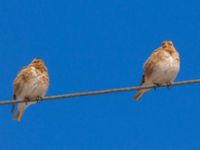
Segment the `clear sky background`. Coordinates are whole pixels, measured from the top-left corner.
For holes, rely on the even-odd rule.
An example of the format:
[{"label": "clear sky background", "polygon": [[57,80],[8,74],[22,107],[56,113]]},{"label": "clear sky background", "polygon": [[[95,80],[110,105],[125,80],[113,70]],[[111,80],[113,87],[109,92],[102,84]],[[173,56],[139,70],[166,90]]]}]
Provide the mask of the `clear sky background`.
[{"label": "clear sky background", "polygon": [[[156,0],[63,0],[58,1],[42,0],[1,0],[0,5],[0,55],[1,59],[0,68],[0,100],[12,99],[13,81],[20,69],[28,64],[36,57],[43,58],[49,70],[50,80],[50,85],[47,95],[56,95],[68,93],[134,86],[139,85],[143,71],[142,67],[144,62],[154,49],[160,46],[162,41],[168,39],[173,41],[181,56],[181,69],[176,81],[200,78],[200,4],[198,0],[183,1],[173,0],[164,1]],[[132,100],[132,95],[136,92],[120,93],[44,102],[31,106],[27,110],[21,123],[12,120],[11,106],[0,106],[0,150],[37,150],[41,149],[56,150],[178,150],[200,150],[200,98],[199,85],[186,85],[184,86],[153,90],[146,94],[139,104]]]}]

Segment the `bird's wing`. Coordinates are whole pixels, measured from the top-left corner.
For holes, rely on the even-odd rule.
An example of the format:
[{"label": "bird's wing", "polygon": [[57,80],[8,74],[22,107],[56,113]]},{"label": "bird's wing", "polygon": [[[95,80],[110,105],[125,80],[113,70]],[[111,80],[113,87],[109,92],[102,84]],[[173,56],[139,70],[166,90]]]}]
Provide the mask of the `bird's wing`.
[{"label": "bird's wing", "polygon": [[17,76],[14,82],[14,94],[17,98],[17,94],[18,96],[22,91],[24,86],[23,85],[28,81],[29,81],[32,76],[31,68],[29,67],[25,67],[27,68],[23,68]]},{"label": "bird's wing", "polygon": [[145,82],[145,78],[146,78],[150,77],[155,68],[158,63],[162,58],[163,53],[162,48],[159,48],[155,50],[154,51],[151,55],[147,60],[144,65],[144,69],[143,82]]},{"label": "bird's wing", "polygon": [[[20,95],[23,90],[24,86],[25,83],[29,80],[31,76],[31,72],[30,67],[26,67],[22,69],[17,76],[14,82],[14,89],[13,100],[16,100],[18,96],[19,95]],[[15,108],[15,106],[13,103],[12,107],[11,112],[13,112]]]}]

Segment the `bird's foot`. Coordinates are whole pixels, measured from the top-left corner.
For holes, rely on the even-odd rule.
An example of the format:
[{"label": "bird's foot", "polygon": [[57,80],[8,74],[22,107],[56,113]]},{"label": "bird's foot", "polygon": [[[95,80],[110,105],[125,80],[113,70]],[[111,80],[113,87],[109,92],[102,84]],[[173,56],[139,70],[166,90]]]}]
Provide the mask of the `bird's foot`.
[{"label": "bird's foot", "polygon": [[29,101],[30,103],[30,98],[29,97],[25,97],[25,101],[24,99],[26,106],[28,103]]},{"label": "bird's foot", "polygon": [[155,87],[154,88],[155,91],[157,88],[162,86],[162,84],[158,83],[154,83]]},{"label": "bird's foot", "polygon": [[170,86],[172,86],[173,82],[170,81],[166,83],[166,85],[169,89]]},{"label": "bird's foot", "polygon": [[43,98],[41,96],[37,96],[36,99],[37,103]]}]

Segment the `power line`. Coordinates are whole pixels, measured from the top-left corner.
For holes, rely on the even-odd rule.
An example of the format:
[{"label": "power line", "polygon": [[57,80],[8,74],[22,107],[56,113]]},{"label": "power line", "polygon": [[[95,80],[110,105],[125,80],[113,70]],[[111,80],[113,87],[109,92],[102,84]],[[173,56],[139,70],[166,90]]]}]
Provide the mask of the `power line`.
[{"label": "power line", "polygon": [[[27,102],[34,102],[52,100],[62,99],[73,98],[77,97],[88,96],[104,94],[115,93],[122,92],[126,92],[138,90],[143,89],[156,88],[169,87],[169,85],[165,84],[166,85],[154,86],[141,86],[131,87],[121,88],[111,89],[95,91],[87,92],[73,93],[61,95],[52,96],[48,96],[43,98],[39,100],[33,99],[34,100],[30,100]],[[200,79],[195,79],[197,80],[190,80],[175,82],[170,85],[171,86],[177,86],[189,84],[195,84],[200,83]],[[26,102],[28,101],[26,100],[5,100],[0,102],[0,105],[6,105],[20,103]]]}]

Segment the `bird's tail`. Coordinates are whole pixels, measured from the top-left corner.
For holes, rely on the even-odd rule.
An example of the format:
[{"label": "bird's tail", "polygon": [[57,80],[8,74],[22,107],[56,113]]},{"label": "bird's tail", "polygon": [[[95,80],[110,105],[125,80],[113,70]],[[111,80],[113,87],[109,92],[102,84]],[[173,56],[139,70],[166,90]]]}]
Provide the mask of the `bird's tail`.
[{"label": "bird's tail", "polygon": [[22,111],[17,110],[13,117],[13,120],[17,120],[17,121],[21,122],[24,112],[24,110]]},{"label": "bird's tail", "polygon": [[13,116],[13,120],[17,120],[17,121],[21,122],[24,112],[26,108],[26,105],[24,104],[19,104],[20,106],[18,108],[16,112]]},{"label": "bird's tail", "polygon": [[[140,99],[144,94],[150,90],[151,89],[142,89],[138,91],[133,97],[136,101],[140,101]],[[144,82],[141,84],[141,88],[142,86],[153,85],[153,83],[149,82]]]},{"label": "bird's tail", "polygon": [[133,97],[136,101],[140,101],[140,99],[143,95],[144,94],[148,91],[150,90],[148,89],[141,89],[143,90],[139,90]]}]

